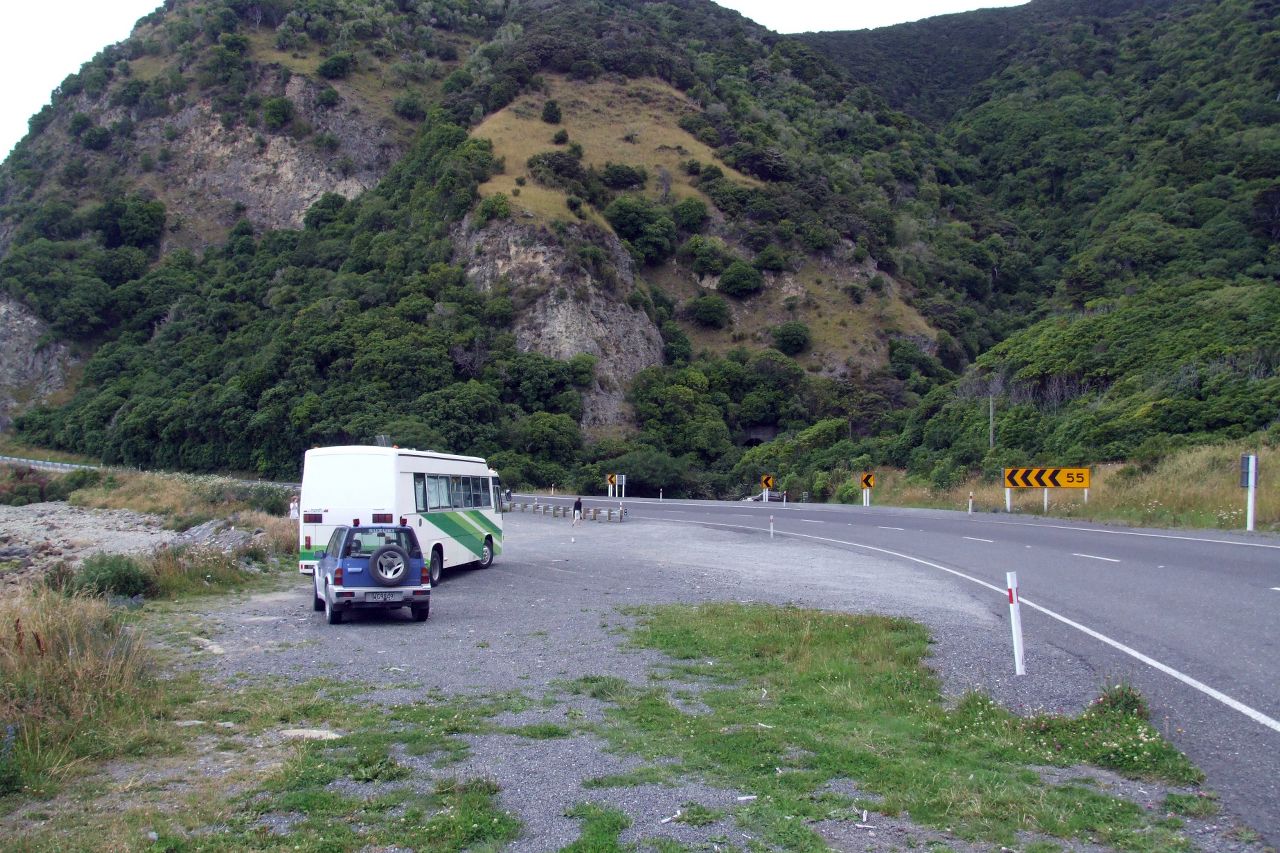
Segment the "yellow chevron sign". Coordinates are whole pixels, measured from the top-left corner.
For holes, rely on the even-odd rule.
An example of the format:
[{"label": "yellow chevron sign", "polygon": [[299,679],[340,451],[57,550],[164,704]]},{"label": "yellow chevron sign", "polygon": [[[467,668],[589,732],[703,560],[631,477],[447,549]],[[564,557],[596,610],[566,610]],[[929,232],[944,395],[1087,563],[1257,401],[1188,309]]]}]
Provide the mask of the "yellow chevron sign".
[{"label": "yellow chevron sign", "polygon": [[871,472],[866,472],[861,475],[861,487],[864,489],[869,489],[874,488],[875,482],[875,474]]},{"label": "yellow chevron sign", "polygon": [[769,474],[765,474],[761,478],[760,482],[763,489],[772,490],[775,484],[775,479],[773,475]]},{"label": "yellow chevron sign", "polygon": [[1005,468],[1004,473],[1004,484],[1006,488],[1075,488],[1086,489],[1090,487],[1090,468]]}]

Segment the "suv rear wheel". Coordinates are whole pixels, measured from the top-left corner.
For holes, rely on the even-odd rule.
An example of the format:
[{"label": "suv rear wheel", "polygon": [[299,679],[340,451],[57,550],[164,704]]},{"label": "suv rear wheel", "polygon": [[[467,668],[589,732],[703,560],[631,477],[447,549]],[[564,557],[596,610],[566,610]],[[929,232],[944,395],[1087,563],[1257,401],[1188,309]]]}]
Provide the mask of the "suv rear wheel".
[{"label": "suv rear wheel", "polygon": [[409,566],[409,557],[403,548],[393,544],[387,544],[374,551],[370,558],[370,571],[377,585],[390,587],[399,585],[404,578]]}]

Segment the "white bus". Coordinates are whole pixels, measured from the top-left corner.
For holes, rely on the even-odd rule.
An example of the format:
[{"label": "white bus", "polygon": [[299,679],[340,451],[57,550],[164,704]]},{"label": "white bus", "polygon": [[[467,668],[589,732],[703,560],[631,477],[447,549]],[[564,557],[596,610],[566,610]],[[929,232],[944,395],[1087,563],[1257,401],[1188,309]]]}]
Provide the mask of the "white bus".
[{"label": "white bus", "polygon": [[412,526],[430,566],[432,584],[438,583],[442,569],[470,563],[487,568],[502,549],[501,485],[496,474],[482,458],[390,447],[356,445],[314,448],[305,452],[299,516],[299,572],[312,575],[317,561],[316,553],[324,548],[337,525],[398,524]]}]

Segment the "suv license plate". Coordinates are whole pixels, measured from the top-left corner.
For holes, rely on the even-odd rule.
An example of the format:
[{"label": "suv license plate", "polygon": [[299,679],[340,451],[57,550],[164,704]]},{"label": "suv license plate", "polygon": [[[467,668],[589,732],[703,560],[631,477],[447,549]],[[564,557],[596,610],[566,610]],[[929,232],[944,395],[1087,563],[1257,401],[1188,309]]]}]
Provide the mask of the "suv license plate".
[{"label": "suv license plate", "polygon": [[401,594],[398,592],[369,592],[365,594],[365,600],[370,601],[397,601],[401,599]]}]

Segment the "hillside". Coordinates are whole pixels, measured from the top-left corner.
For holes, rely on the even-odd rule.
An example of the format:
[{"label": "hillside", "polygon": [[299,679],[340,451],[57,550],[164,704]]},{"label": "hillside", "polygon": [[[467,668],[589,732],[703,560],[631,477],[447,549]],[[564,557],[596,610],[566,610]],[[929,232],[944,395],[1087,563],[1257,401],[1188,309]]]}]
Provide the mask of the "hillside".
[{"label": "hillside", "polygon": [[[16,422],[25,439],[133,464],[293,475],[305,447],[394,435],[398,443],[488,454],[512,483],[596,483],[603,468],[627,470],[634,488],[723,495],[773,469],[820,497],[832,495],[851,467],[891,461],[940,482],[1009,460],[1095,461],[1262,429],[1275,421],[1276,136],[1274,3],[1258,2],[1077,4],[1064,0],[932,20],[906,53],[899,28],[858,35],[905,67],[901,91],[707,2],[544,0],[508,7],[457,0],[426,4],[172,2],[66,81],[0,172],[0,286],[81,363],[73,397],[31,409]],[[999,397],[998,448],[985,447],[986,397]]]},{"label": "hillside", "polygon": [[1021,5],[937,16],[913,22],[871,30],[804,33],[795,37],[826,55],[855,80],[869,87],[889,103],[932,126],[942,126],[981,93],[982,84],[1038,45],[1087,35],[1107,37],[1113,19],[1135,13],[1151,16],[1174,4],[1174,0],[1032,0]]}]

